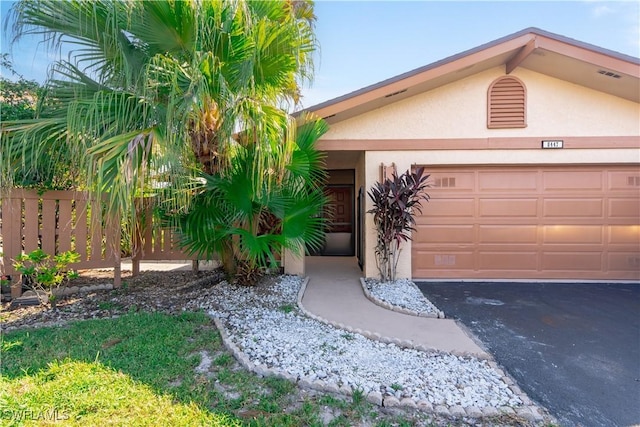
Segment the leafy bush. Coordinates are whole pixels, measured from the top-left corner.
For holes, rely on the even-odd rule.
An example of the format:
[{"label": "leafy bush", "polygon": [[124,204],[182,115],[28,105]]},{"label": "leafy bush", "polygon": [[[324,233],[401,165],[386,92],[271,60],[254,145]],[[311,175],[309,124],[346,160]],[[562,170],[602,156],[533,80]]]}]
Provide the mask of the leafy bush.
[{"label": "leafy bush", "polygon": [[53,309],[56,305],[56,296],[54,292],[59,290],[67,284],[69,280],[78,277],[77,272],[68,269],[68,265],[79,262],[80,256],[77,252],[67,251],[59,254],[52,257],[41,249],[37,249],[29,253],[18,255],[14,261],[13,266],[23,277],[23,285],[35,292],[43,305],[45,301],[41,300],[41,293],[45,294]]},{"label": "leafy bush", "polygon": [[377,228],[376,261],[381,278],[383,282],[396,280],[396,270],[399,257],[401,243],[411,239],[411,233],[414,229],[415,220],[414,216],[416,212],[421,212],[422,201],[429,201],[429,195],[423,191],[428,187],[427,181],[430,175],[424,175],[424,168],[418,168],[414,174],[408,170],[400,176],[394,174],[381,183],[377,182],[368,193],[375,207],[367,212],[374,215],[374,222]]},{"label": "leafy bush", "polygon": [[[199,258],[212,259],[215,255],[220,259],[224,270],[231,280],[247,285],[255,284],[263,273],[278,266],[277,254],[282,254],[284,249],[290,249],[301,257],[305,248],[316,249],[324,242],[325,220],[321,215],[327,200],[323,190],[326,179],[322,153],[315,149],[315,142],[329,129],[322,119],[312,119],[297,128],[294,138],[283,141],[274,141],[274,148],[268,153],[263,153],[254,145],[238,146],[226,172],[211,175],[203,173],[201,177],[202,185],[197,190],[187,213],[174,217],[181,235],[180,246],[189,254],[196,254]],[[272,163],[281,165],[280,169],[272,168],[267,169],[255,167],[258,156],[270,156]]]},{"label": "leafy bush", "polygon": [[36,115],[36,108],[37,100],[43,89],[37,82],[26,79],[15,71],[11,60],[8,53],[0,54],[0,67],[6,69],[9,73],[17,77],[17,82],[0,75],[0,109],[2,112],[2,120],[7,121],[27,119],[33,119]]}]

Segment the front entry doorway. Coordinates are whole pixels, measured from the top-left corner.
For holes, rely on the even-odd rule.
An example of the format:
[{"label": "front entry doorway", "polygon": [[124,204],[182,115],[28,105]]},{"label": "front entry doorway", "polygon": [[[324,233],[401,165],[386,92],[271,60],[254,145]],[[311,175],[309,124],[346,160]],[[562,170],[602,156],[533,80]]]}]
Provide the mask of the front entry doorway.
[{"label": "front entry doorway", "polygon": [[326,216],[329,222],[324,246],[320,255],[331,256],[354,256],[355,252],[354,215],[354,185],[329,185],[326,189],[326,194],[330,201],[326,210]]}]

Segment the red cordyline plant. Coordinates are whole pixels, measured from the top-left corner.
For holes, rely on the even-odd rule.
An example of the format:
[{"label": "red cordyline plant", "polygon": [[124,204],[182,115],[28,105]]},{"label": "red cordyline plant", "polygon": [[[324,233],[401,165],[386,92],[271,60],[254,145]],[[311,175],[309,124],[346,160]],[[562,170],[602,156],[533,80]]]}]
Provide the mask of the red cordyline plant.
[{"label": "red cordyline plant", "polygon": [[424,175],[424,168],[420,167],[413,173],[408,170],[403,174],[399,176],[394,173],[391,178],[387,178],[383,183],[377,182],[368,193],[373,203],[373,208],[367,212],[374,215],[374,222],[377,228],[376,261],[382,282],[395,281],[401,243],[411,239],[411,232],[415,230],[415,214],[421,211],[423,201],[429,201],[429,195],[423,190],[430,186],[427,182],[430,175]]}]

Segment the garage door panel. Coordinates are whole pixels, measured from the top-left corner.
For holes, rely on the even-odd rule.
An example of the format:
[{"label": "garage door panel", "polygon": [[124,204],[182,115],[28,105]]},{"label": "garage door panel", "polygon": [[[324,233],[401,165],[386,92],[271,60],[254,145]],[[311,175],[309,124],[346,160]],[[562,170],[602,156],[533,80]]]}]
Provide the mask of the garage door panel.
[{"label": "garage door panel", "polygon": [[428,181],[431,186],[430,191],[436,194],[440,191],[455,192],[469,192],[475,190],[475,172],[465,172],[453,170],[449,170],[445,172],[439,172],[437,171],[432,173]]},{"label": "garage door panel", "polygon": [[625,226],[619,226],[609,226],[609,238],[608,243],[613,244],[632,245],[636,246],[640,246],[640,226],[629,225]]},{"label": "garage door panel", "polygon": [[640,191],[640,171],[631,169],[625,169],[627,170],[614,171],[608,172],[608,189],[612,191]]},{"label": "garage door panel", "polygon": [[420,243],[424,242],[452,244],[457,243],[467,243],[474,240],[474,225],[420,225],[416,227],[417,231],[416,236],[413,237],[414,242]]},{"label": "garage door panel", "polygon": [[535,271],[538,267],[537,254],[535,251],[531,252],[483,252],[479,256],[479,260],[478,269],[483,270],[510,270],[514,271],[521,270],[528,270]]},{"label": "garage door panel", "polygon": [[537,226],[527,225],[529,226],[503,226],[481,225],[479,228],[479,241],[481,244],[490,243],[517,244],[536,244],[537,240]]},{"label": "garage door panel", "polygon": [[548,244],[599,244],[603,243],[603,233],[602,226],[565,225],[552,225],[550,226],[543,226],[542,231],[543,239],[543,243]]},{"label": "garage door panel", "polygon": [[608,200],[608,213],[610,218],[615,218],[636,219],[640,217],[640,200],[613,198]]},{"label": "garage door panel", "polygon": [[483,217],[530,217],[534,218],[537,216],[538,204],[538,199],[499,199],[491,198],[489,199],[483,199],[479,200],[479,214]]},{"label": "garage door panel", "polygon": [[543,189],[545,192],[564,191],[570,190],[572,193],[598,190],[599,191],[603,189],[603,173],[599,171],[572,171],[563,170],[559,171],[545,171],[543,174]]},{"label": "garage door panel", "polygon": [[510,171],[499,170],[495,171],[482,171],[478,173],[478,187],[481,192],[488,192],[495,191],[506,192],[504,191],[513,192],[530,191],[535,192],[538,186],[538,173],[535,171]]},{"label": "garage door panel", "polygon": [[637,252],[630,252],[610,253],[607,255],[609,270],[625,271],[633,273],[636,273],[637,277],[640,278],[640,253],[636,251]]},{"label": "garage door panel", "polygon": [[[435,278],[456,279],[460,278],[460,272],[457,270],[453,270],[446,268],[439,269],[424,267],[426,268],[417,269],[414,273],[414,277],[427,278]],[[470,272],[466,272],[469,277],[471,274]]]},{"label": "garage door panel", "polygon": [[[609,279],[640,280],[640,169],[627,166],[567,165],[561,166],[456,167],[426,168],[437,171],[434,176],[456,178],[441,182],[451,186],[428,190],[433,200],[424,206],[412,247],[413,277],[488,279]],[[470,176],[477,180],[469,183]]]},{"label": "garage door panel", "polygon": [[574,199],[570,200],[564,199],[545,199],[543,203],[543,214],[545,217],[566,218],[597,217],[603,217],[603,199]]},{"label": "garage door panel", "polygon": [[566,271],[571,270],[576,271],[599,271],[603,270],[603,257],[601,252],[553,252],[551,253],[543,253],[541,259],[541,269],[549,271]]},{"label": "garage door panel", "polygon": [[423,205],[423,211],[428,210],[429,212],[428,218],[436,218],[442,216],[449,217],[466,217],[471,218],[475,216],[475,199],[471,198],[463,199],[452,199],[454,198],[439,199],[437,195],[431,194],[431,200],[427,203]]},{"label": "garage door panel", "polygon": [[415,252],[414,259],[416,258],[421,261],[421,268],[425,269],[434,270],[445,268],[452,270],[475,270],[475,259],[472,251],[449,251],[435,252],[427,250],[423,251],[419,250]]}]

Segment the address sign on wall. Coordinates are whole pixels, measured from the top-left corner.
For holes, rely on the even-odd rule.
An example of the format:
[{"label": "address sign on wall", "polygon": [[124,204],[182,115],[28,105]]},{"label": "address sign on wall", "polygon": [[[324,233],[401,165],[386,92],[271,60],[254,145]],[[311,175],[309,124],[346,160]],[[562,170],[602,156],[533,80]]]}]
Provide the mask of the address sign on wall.
[{"label": "address sign on wall", "polygon": [[559,149],[563,148],[563,140],[542,140],[542,148],[545,149]]}]

